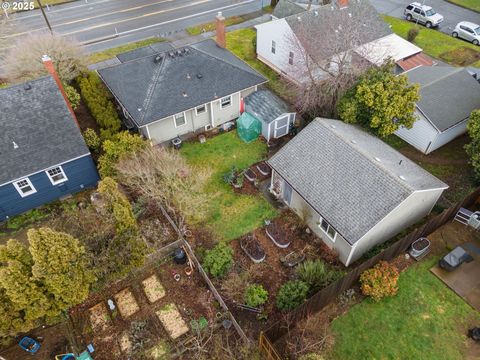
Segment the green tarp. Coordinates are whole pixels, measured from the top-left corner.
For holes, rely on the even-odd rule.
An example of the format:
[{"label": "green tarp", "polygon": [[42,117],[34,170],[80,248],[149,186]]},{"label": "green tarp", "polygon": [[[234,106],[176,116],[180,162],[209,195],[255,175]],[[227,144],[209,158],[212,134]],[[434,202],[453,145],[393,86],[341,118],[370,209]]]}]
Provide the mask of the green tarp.
[{"label": "green tarp", "polygon": [[244,112],[237,120],[237,131],[239,136],[244,142],[248,143],[258,138],[262,131],[262,125],[260,121],[255,117],[248,112]]}]

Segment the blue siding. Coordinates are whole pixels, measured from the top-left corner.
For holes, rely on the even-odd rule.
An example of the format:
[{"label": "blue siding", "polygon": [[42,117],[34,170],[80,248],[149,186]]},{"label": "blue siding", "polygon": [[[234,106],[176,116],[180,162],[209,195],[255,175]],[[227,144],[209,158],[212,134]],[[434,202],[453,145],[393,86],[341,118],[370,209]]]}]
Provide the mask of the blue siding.
[{"label": "blue siding", "polygon": [[63,170],[69,180],[57,185],[52,185],[47,174],[43,171],[33,175],[29,176],[29,178],[37,192],[31,195],[22,198],[12,183],[0,187],[0,221],[5,220],[6,216],[10,217],[40,206],[53,201],[70,194],[83,190],[83,189],[96,186],[99,179],[98,173],[91,156],[86,156],[62,165]]}]

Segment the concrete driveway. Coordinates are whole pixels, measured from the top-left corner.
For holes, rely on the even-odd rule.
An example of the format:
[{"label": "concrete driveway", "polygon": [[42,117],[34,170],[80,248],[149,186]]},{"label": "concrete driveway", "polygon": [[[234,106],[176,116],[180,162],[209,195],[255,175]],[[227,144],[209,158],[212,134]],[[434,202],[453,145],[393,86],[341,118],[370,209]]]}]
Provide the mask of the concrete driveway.
[{"label": "concrete driveway", "polygon": [[[433,7],[436,11],[444,16],[444,22],[440,25],[439,30],[446,33],[450,34],[458,22],[463,21],[469,21],[480,24],[480,14],[475,12],[455,5],[443,0],[425,0],[425,4]],[[371,4],[376,8],[378,12],[398,18],[404,18],[403,13],[404,10],[407,5],[415,0],[370,0]],[[416,0],[421,3],[422,3],[422,0]]]}]

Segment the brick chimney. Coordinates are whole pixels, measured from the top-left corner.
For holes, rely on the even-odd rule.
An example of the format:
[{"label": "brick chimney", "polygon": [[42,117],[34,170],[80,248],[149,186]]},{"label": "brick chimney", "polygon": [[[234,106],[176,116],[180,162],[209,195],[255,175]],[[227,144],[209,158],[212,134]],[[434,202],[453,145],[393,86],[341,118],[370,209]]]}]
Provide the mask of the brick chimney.
[{"label": "brick chimney", "polygon": [[66,103],[68,108],[72,115],[78,127],[80,128],[79,124],[72,107],[63,87],[63,85],[58,75],[51,58],[47,55],[43,55],[42,57],[42,61],[45,67],[48,72],[54,79]]},{"label": "brick chimney", "polygon": [[349,0],[337,0],[337,1],[339,8],[349,7],[348,6]]},{"label": "brick chimney", "polygon": [[222,48],[226,48],[226,44],[225,23],[225,18],[222,14],[222,12],[218,12],[217,16],[216,17],[216,42],[218,46]]}]

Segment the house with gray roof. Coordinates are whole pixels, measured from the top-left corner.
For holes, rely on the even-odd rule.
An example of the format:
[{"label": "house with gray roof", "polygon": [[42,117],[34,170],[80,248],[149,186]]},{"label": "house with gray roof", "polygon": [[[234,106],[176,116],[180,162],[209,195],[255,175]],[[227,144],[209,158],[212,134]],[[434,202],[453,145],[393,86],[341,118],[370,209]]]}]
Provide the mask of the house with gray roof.
[{"label": "house with gray roof", "polygon": [[99,178],[96,168],[73,114],[69,109],[66,101],[52,76],[47,76],[32,81],[0,89],[0,131],[0,221],[87,188],[95,186]]},{"label": "house with gray roof", "polygon": [[274,19],[279,19],[304,12],[305,8],[298,4],[294,1],[286,0],[280,0],[275,7],[271,17]]},{"label": "house with gray roof", "polygon": [[446,144],[466,132],[466,126],[470,115],[473,110],[480,108],[480,84],[477,80],[467,69],[448,66],[420,66],[404,73],[412,84],[420,84],[420,99],[416,105],[416,115],[417,119],[411,129],[401,128],[395,132],[396,135],[416,148],[424,154],[428,154]]},{"label": "house with gray roof", "polygon": [[376,137],[369,134],[359,127],[336,120],[318,118],[314,120],[268,161],[272,169],[270,191],[304,219],[311,229],[330,247],[338,252],[340,260],[347,266],[359,258],[372,247],[388,240],[409,226],[417,222],[429,213],[443,192],[448,186]]},{"label": "house with gray roof", "polygon": [[260,121],[262,125],[262,134],[268,143],[268,141],[279,138],[288,134],[291,126],[295,122],[296,114],[295,112],[290,110],[289,106],[281,99],[270,91],[265,89],[263,90],[259,90],[249,95],[244,99],[245,107],[245,111]]},{"label": "house with gray roof", "polygon": [[267,79],[230,52],[217,44],[214,40],[209,39],[195,44],[175,49],[164,43],[156,44],[127,53],[118,55],[120,64],[98,70],[99,75],[114,96],[123,113],[127,127],[135,129],[155,144],[163,143],[181,136],[187,136],[193,133],[207,131],[220,126],[239,117],[241,99],[255,91],[258,85],[265,83]]}]

